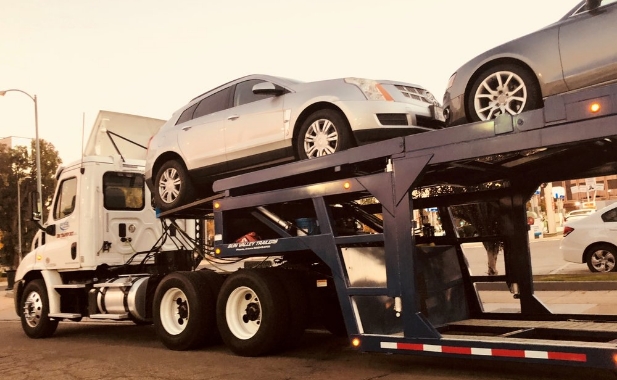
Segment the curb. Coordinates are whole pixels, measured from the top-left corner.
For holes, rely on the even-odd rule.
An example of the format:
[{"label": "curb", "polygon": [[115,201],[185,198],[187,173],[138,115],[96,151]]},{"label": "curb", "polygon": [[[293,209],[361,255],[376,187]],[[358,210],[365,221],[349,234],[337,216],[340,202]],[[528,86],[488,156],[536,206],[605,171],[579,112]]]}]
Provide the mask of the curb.
[{"label": "curb", "polygon": [[[533,283],[534,291],[606,291],[617,290],[617,281],[539,281]],[[509,290],[505,282],[484,282],[482,283],[476,283],[477,290],[482,291],[509,291]]]}]

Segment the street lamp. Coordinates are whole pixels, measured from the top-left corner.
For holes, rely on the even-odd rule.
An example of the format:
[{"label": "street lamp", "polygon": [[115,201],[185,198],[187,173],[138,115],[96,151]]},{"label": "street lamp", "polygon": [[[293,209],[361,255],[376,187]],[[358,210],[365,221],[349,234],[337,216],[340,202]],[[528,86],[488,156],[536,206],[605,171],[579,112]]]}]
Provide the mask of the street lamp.
[{"label": "street lamp", "polygon": [[19,262],[21,262],[22,256],[22,240],[21,217],[21,203],[20,186],[22,181],[26,179],[30,179],[32,177],[23,177],[18,179],[17,192],[17,202],[18,224],[18,254]]},{"label": "street lamp", "polygon": [[34,103],[35,125],[35,133],[36,155],[37,184],[38,200],[38,207],[37,207],[40,212],[40,217],[43,224],[44,222],[43,214],[42,191],[42,176],[40,158],[40,147],[38,129],[38,116],[37,97],[36,95],[32,96],[28,93],[22,90],[16,89],[9,89],[0,91],[0,96],[4,96],[8,92],[19,92],[24,94],[30,98]]}]

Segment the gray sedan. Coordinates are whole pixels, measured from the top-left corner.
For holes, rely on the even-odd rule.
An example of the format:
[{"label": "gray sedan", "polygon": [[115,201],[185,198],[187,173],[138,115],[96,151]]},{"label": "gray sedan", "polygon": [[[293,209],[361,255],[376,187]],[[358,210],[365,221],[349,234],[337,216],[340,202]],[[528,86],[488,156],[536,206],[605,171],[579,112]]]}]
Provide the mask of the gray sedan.
[{"label": "gray sedan", "polygon": [[450,126],[473,121],[489,120],[505,113],[514,115],[524,111],[543,107],[543,98],[557,94],[588,87],[617,81],[617,0],[589,0],[581,2],[560,20],[540,30],[492,49],[476,57],[461,67],[450,78],[443,102],[446,124]]},{"label": "gray sedan", "polygon": [[188,203],[198,195],[208,195],[214,179],[245,171],[298,159],[316,158],[361,144],[393,137],[428,131],[443,127],[443,111],[438,102],[430,92],[420,86],[401,82],[348,78],[306,83],[288,79],[261,75],[250,75],[222,85],[195,98],[176,112],[150,141],[146,161],[146,180],[160,209],[167,210]]}]

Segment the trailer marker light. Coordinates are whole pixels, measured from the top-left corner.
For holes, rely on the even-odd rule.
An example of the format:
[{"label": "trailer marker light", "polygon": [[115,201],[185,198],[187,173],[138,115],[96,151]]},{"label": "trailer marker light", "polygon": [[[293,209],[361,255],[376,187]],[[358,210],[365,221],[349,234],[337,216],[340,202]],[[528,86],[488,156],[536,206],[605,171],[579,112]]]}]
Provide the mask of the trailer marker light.
[{"label": "trailer marker light", "polygon": [[42,256],[40,254],[36,256],[36,260],[38,261],[42,260]]},{"label": "trailer marker light", "polygon": [[220,248],[216,248],[215,250],[215,254],[217,254],[217,255],[221,253],[221,252]]},{"label": "trailer marker light", "polygon": [[597,102],[595,102],[591,104],[589,108],[592,113],[596,113],[600,111],[601,107],[599,103]]},{"label": "trailer marker light", "polygon": [[361,343],[359,338],[355,337],[357,338],[353,338],[351,344],[352,342],[352,346],[357,348],[358,347],[359,347]]},{"label": "trailer marker light", "polygon": [[220,203],[218,202],[214,202],[214,208],[216,209],[220,208]]},{"label": "trailer marker light", "polygon": [[347,190],[351,188],[351,186],[350,182],[346,182],[343,184],[343,188]]}]

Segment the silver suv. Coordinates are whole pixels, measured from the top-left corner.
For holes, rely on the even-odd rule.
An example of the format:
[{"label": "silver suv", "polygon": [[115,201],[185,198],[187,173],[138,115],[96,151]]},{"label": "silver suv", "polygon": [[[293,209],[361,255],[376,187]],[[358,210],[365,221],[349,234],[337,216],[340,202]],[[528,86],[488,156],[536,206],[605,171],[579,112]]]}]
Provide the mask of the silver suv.
[{"label": "silver suv", "polygon": [[250,75],[225,84],[196,97],[174,114],[151,140],[148,148],[146,168],[146,180],[161,210],[167,210],[188,203],[198,195],[207,195],[215,179],[260,167],[278,164],[293,160],[319,157],[368,142],[433,130],[443,126],[443,113],[439,104],[430,92],[420,86],[401,82],[348,78],[306,83],[288,79],[261,75]]}]

